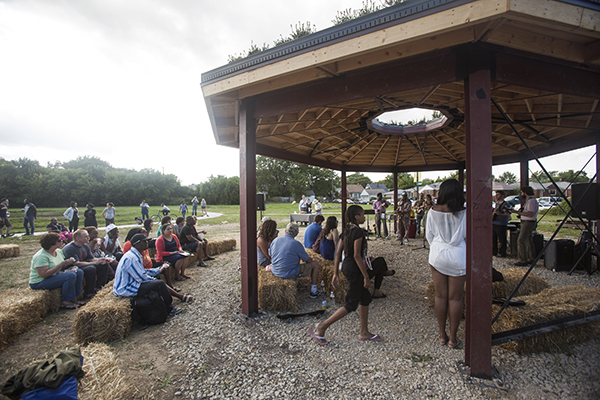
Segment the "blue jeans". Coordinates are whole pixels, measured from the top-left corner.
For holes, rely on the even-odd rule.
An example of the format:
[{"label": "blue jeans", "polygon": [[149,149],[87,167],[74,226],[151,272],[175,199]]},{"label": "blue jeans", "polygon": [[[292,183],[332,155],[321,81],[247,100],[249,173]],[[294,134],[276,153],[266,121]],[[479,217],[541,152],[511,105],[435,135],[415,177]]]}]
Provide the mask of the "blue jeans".
[{"label": "blue jeans", "polygon": [[147,219],[151,218],[149,217],[149,213],[148,208],[142,208],[141,210],[142,216],[142,220]]},{"label": "blue jeans", "polygon": [[84,272],[79,268],[76,273],[68,272],[63,273],[51,276],[38,283],[30,284],[30,288],[34,290],[41,290],[46,289],[50,290],[62,287],[62,301],[71,301],[76,299],[76,297],[82,295],[82,284]]},{"label": "blue jeans", "polygon": [[[24,218],[24,222],[23,224],[27,235],[33,235],[34,233],[35,226],[34,225],[34,216],[32,215],[25,215]],[[29,227],[30,225],[31,229],[30,231]]]},{"label": "blue jeans", "polygon": [[197,205],[194,205],[193,207],[192,214],[193,216],[197,216]]}]

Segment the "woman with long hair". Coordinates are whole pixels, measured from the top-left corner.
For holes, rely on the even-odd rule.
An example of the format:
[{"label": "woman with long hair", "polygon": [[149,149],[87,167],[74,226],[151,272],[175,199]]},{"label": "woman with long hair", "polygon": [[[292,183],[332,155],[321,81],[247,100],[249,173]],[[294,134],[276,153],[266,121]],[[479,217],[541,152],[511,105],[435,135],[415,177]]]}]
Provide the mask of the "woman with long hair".
[{"label": "woman with long hair", "polygon": [[167,223],[162,226],[162,234],[156,241],[156,261],[160,263],[167,262],[175,267],[176,275],[175,279],[179,281],[191,278],[184,273],[188,263],[188,258],[185,256],[178,239],[174,234],[173,224]]},{"label": "woman with long hair", "polygon": [[[439,342],[452,348],[459,346],[460,342],[456,336],[462,315],[462,303],[466,278],[466,212],[464,206],[464,200],[463,185],[454,179],[448,179],[441,184],[436,205],[428,211],[426,225],[426,238],[430,245],[429,260],[435,291],[435,311],[439,328]],[[449,313],[450,331],[448,336],[446,332],[446,320]]]},{"label": "woman with long hair", "polygon": [[[348,282],[348,288],[344,306],[340,308],[324,322],[316,325],[314,330],[308,327],[307,332],[319,345],[328,345],[324,335],[329,326],[358,308],[360,313],[360,325],[359,340],[368,341],[383,341],[382,337],[369,331],[368,326],[368,313],[371,296],[369,289],[371,285],[367,262],[367,245],[364,232],[358,225],[365,223],[364,209],[357,205],[351,205],[346,212],[346,219],[348,223],[342,234],[341,239],[337,247],[334,265],[339,265],[343,251],[345,257],[342,263],[342,271]],[[335,288],[339,285],[338,268],[334,268],[332,284]]]},{"label": "woman with long hair", "polygon": [[336,216],[329,216],[326,221],[325,227],[321,233],[320,249],[320,253],[323,258],[329,260],[333,260],[335,255],[335,250],[337,245],[339,241],[339,234],[337,229],[338,223]]},{"label": "woman with long hair", "polygon": [[271,258],[269,254],[269,247],[272,241],[277,237],[278,233],[277,228],[277,224],[274,220],[268,219],[263,222],[258,233],[257,242],[257,261],[260,266],[265,267],[271,263]]}]

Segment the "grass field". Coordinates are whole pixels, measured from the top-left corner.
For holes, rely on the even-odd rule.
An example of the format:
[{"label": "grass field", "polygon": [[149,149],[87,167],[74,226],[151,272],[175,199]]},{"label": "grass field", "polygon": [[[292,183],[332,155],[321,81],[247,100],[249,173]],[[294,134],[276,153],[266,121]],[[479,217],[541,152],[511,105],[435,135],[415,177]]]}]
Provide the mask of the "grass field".
[{"label": "grass field", "polygon": [[[30,261],[33,254],[40,249],[38,242],[39,237],[23,236],[19,238],[0,239],[0,243],[6,244],[15,243],[21,246],[21,256],[17,258],[5,259],[0,259],[0,290],[16,287],[26,287],[28,283]],[[239,205],[216,205],[208,207],[209,213],[219,213],[223,215],[215,218],[199,218],[198,224],[208,231],[208,237],[235,235],[239,234],[240,210]],[[269,216],[278,222],[278,227],[281,231],[288,223],[290,214],[298,211],[298,204],[278,203],[267,203],[266,210],[262,212],[262,216]],[[36,230],[40,232],[44,231],[51,218],[55,217],[62,223],[68,222],[62,215],[65,209],[51,208],[38,209],[38,218],[36,222]],[[130,225],[135,223],[134,217],[141,217],[140,207],[117,207],[116,225]],[[538,223],[538,232],[543,234],[545,239],[549,239],[558,225],[556,220],[563,218],[559,215],[546,215],[543,220],[541,211]],[[341,205],[336,203],[323,204],[323,215],[327,217],[333,215],[341,220]],[[11,215],[13,226],[12,233],[23,233],[22,219],[20,211],[13,209]],[[581,231],[575,229],[563,228],[559,234],[558,238],[570,238],[576,241]],[[121,229],[120,237],[124,238],[130,228]],[[169,205],[169,208],[178,214],[178,205]],[[101,227],[105,225],[101,215],[98,221]],[[156,213],[158,208],[151,208],[151,215]],[[257,221],[261,220],[261,213],[257,211]],[[371,205],[364,205],[363,208],[370,209]],[[372,224],[375,218],[370,218]],[[84,221],[81,220],[80,228]],[[100,214],[102,209],[98,209]],[[212,225],[214,229],[210,229]]]}]

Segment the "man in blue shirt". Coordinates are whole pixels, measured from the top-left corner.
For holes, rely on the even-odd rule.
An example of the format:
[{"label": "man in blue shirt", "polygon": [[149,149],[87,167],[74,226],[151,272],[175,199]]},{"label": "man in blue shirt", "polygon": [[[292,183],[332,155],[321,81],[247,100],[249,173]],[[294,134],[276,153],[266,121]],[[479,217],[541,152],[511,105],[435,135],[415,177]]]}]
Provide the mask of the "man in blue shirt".
[{"label": "man in blue shirt", "polygon": [[[319,272],[318,262],[310,258],[300,242],[295,239],[299,231],[298,225],[294,223],[289,223],[286,228],[284,235],[273,240],[269,248],[269,253],[271,257],[271,271],[274,275],[283,279],[294,279],[299,276],[311,276],[311,287],[310,298],[316,298],[324,294],[317,289],[317,284]],[[304,263],[299,263],[301,259]]]},{"label": "man in blue shirt", "polygon": [[304,248],[312,248],[313,243],[314,244],[322,230],[321,225],[325,218],[321,215],[315,215],[314,222],[309,225],[306,229],[304,235]]},{"label": "man in blue shirt", "polygon": [[132,245],[131,250],[124,254],[118,264],[113,286],[113,295],[120,297],[126,297],[143,296],[147,294],[151,291],[157,292],[162,298],[170,315],[174,315],[178,314],[183,310],[172,306],[172,297],[164,281],[155,278],[161,271],[162,267],[158,268],[144,269],[141,252],[147,250],[149,238],[142,234],[135,234],[130,241]]}]

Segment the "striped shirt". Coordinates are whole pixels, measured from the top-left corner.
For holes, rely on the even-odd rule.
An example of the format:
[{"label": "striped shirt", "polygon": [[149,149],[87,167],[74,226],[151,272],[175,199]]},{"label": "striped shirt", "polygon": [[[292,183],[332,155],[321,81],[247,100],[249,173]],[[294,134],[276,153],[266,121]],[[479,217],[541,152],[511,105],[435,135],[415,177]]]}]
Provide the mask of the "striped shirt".
[{"label": "striped shirt", "polygon": [[152,281],[160,272],[160,268],[144,269],[142,256],[136,248],[132,247],[120,260],[115,273],[113,288],[113,294],[119,297],[129,297],[136,296],[141,283]]}]

